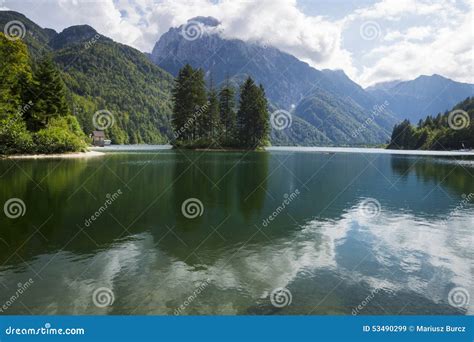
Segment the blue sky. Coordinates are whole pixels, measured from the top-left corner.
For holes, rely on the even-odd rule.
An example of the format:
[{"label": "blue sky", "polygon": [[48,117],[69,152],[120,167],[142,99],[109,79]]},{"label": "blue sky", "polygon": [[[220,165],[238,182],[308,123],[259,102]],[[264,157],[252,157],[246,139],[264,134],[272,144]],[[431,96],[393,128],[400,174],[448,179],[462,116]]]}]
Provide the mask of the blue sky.
[{"label": "blue sky", "polygon": [[215,17],[221,21],[221,32],[225,37],[264,42],[292,54],[317,68],[343,69],[352,79],[364,86],[378,82],[396,79],[412,79],[422,74],[440,74],[458,81],[473,83],[474,33],[473,0],[447,0],[443,1],[425,0],[259,0],[82,0],[0,0],[0,8],[17,10],[44,27],[50,27],[60,31],[66,27],[77,24],[89,24],[105,35],[146,52],[151,51],[158,38],[172,26],[179,26],[191,18],[199,15]]}]

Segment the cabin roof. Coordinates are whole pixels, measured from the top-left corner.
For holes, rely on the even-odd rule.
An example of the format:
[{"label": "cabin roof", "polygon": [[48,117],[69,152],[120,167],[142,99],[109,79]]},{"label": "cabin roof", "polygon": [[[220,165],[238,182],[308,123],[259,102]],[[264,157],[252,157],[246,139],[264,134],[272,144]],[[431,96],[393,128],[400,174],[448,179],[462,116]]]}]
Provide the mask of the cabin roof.
[{"label": "cabin roof", "polygon": [[105,137],[105,133],[102,131],[93,131],[93,136],[96,137]]}]

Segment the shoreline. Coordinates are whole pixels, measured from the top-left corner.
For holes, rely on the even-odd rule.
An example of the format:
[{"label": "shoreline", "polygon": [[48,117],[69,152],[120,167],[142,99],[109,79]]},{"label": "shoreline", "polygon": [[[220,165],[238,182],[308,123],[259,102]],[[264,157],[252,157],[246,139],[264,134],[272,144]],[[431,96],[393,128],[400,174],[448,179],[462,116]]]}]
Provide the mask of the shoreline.
[{"label": "shoreline", "polygon": [[66,159],[87,158],[98,157],[105,155],[105,153],[97,151],[88,151],[86,152],[76,152],[57,154],[37,154],[15,155],[5,156],[5,159],[59,159],[63,158]]},{"label": "shoreline", "polygon": [[[251,152],[304,152],[309,152],[329,154],[336,153],[349,153],[380,154],[403,155],[438,156],[474,156],[474,150],[468,151],[462,151],[418,150],[398,150],[373,147],[336,147],[322,146],[318,147],[288,146],[271,146],[260,149],[254,150]],[[247,152],[250,150],[244,150],[228,148],[224,149],[194,148],[174,148],[170,145],[156,145],[136,144],[134,145],[112,145],[108,147],[91,148],[92,151],[98,151],[108,153],[131,153],[165,151],[177,150],[186,151],[209,152]]]}]

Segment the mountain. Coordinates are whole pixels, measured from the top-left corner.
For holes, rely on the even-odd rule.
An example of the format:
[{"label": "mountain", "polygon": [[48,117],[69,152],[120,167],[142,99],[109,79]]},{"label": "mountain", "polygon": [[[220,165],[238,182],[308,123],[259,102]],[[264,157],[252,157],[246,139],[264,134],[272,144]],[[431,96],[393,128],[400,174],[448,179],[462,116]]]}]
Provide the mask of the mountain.
[{"label": "mountain", "polygon": [[457,82],[439,75],[435,74],[430,76],[423,75],[413,80],[388,82],[377,84],[366,89],[379,102],[388,101],[390,109],[396,114],[399,120],[407,119],[414,123],[428,115],[433,115],[448,110],[461,101],[470,96],[474,96],[474,85],[465,83]]},{"label": "mountain", "polygon": [[[387,108],[383,108],[374,116],[373,107],[380,104],[368,92],[347,77],[344,71],[318,70],[290,55],[272,47],[235,39],[226,39],[222,37],[218,20],[211,17],[197,17],[189,20],[187,24],[171,29],[160,37],[149,58],[160,67],[175,76],[183,65],[188,63],[194,67],[201,67],[218,85],[228,77],[239,83],[249,74],[258,82],[263,84],[267,96],[275,108],[288,110],[295,108],[293,114],[298,117],[298,126],[272,134],[273,144],[302,144],[306,141],[320,141],[325,144],[369,144],[385,142],[396,120]],[[353,132],[366,124],[367,120],[371,120],[368,129],[359,129],[355,138]],[[331,118],[332,113],[337,117]]]},{"label": "mountain", "polygon": [[92,116],[97,110],[106,110],[113,114],[114,124],[106,131],[115,143],[164,143],[171,134],[169,120],[171,113],[171,91],[173,84],[173,77],[150,61],[148,57],[138,50],[116,42],[100,34],[91,27],[86,25],[72,26],[58,33],[53,30],[42,28],[19,13],[11,11],[0,11],[0,30],[4,31],[4,25],[13,20],[17,20],[23,23],[26,29],[24,40],[28,47],[31,55],[36,58],[45,53],[49,53],[62,71],[62,77],[70,92],[70,104],[84,131],[89,134],[94,128]]}]

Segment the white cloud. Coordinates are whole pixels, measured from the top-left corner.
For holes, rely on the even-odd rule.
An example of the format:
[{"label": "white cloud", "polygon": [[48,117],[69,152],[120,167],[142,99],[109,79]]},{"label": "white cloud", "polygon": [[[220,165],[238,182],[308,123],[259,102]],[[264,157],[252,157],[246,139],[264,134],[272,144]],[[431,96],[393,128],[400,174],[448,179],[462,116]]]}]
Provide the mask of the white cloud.
[{"label": "white cloud", "polygon": [[[40,25],[60,30],[73,24],[89,24],[103,34],[123,43],[131,45],[143,51],[151,51],[155,43],[169,28],[179,26],[194,16],[212,16],[222,21],[223,36],[251,41],[261,41],[275,46],[307,62],[317,68],[343,69],[350,77],[363,85],[393,79],[412,79],[423,73],[437,73],[462,81],[472,82],[473,26],[472,22],[473,10],[471,1],[391,0],[382,0],[372,5],[356,9],[350,14],[338,20],[329,17],[308,15],[301,11],[296,0],[266,0],[244,1],[224,0],[216,2],[209,0],[119,0],[79,1],[75,0],[19,1],[6,0],[2,5],[21,12]],[[381,29],[375,40],[362,39],[359,33],[360,25],[367,21],[376,22]],[[345,35],[350,35],[350,41],[342,40]]]},{"label": "white cloud", "polygon": [[383,40],[388,42],[403,39],[416,41],[417,40],[423,40],[432,36],[433,31],[431,27],[427,26],[414,26],[409,28],[403,33],[397,30],[388,31],[383,38]]}]

